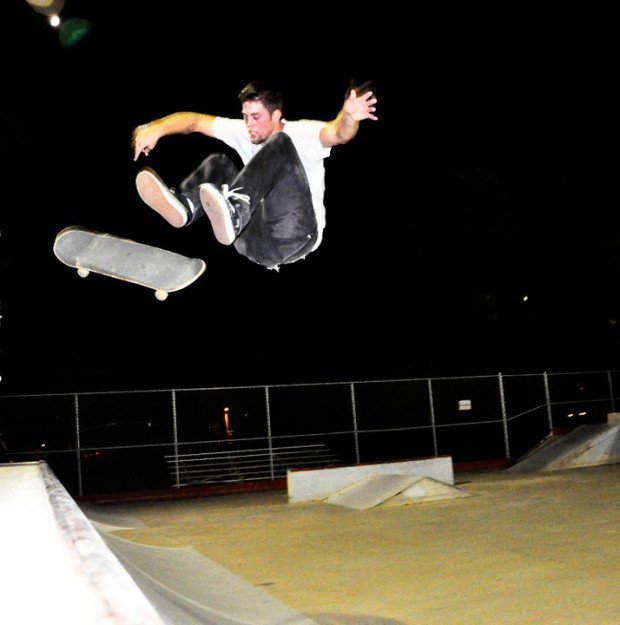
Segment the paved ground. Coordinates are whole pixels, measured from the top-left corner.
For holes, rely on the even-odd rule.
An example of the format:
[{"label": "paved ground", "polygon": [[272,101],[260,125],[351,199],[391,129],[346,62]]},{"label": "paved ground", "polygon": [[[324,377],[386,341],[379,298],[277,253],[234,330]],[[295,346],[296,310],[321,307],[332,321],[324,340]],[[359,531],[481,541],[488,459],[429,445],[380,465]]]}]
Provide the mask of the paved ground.
[{"label": "paved ground", "polygon": [[136,516],[145,526],[118,532],[118,536],[145,544],[168,547],[191,547],[320,625],[525,625],[618,625],[620,621],[620,464],[535,474],[457,474],[455,483],[473,496],[451,500],[357,511],[322,503],[289,504],[285,492],[213,497],[162,503],[143,503],[99,506],[101,512]]}]

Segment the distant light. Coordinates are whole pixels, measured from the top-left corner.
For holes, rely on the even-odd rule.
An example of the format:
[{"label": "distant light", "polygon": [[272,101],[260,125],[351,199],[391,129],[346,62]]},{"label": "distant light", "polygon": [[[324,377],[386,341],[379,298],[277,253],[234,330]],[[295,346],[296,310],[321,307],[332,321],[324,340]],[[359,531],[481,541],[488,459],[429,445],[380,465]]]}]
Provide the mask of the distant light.
[{"label": "distant light", "polygon": [[586,416],[587,414],[587,412],[585,411],[581,412],[580,411],[579,416]]},{"label": "distant light", "polygon": [[529,294],[528,296],[527,294],[523,296],[522,300],[523,302],[527,302],[529,299]]},{"label": "distant light", "polygon": [[41,446],[41,448],[45,448],[46,447],[46,443],[42,443]]},{"label": "distant light", "polygon": [[52,27],[58,27],[60,24],[60,17],[57,15],[51,15],[49,18],[49,22]]}]

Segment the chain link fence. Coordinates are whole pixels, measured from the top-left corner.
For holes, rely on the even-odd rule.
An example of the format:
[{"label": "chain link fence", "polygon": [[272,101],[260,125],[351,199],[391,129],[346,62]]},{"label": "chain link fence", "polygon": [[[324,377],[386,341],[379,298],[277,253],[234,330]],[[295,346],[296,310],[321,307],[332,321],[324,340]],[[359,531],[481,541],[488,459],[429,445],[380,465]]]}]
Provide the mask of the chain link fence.
[{"label": "chain link fence", "polygon": [[19,462],[44,459],[73,497],[150,490],[176,489],[213,484],[283,479],[288,469],[350,465],[450,455],[455,463],[516,460],[549,435],[581,424],[606,422],[607,414],[615,411],[614,387],[618,386],[619,371],[578,372],[384,380],[306,384],[0,396],[0,462]]}]

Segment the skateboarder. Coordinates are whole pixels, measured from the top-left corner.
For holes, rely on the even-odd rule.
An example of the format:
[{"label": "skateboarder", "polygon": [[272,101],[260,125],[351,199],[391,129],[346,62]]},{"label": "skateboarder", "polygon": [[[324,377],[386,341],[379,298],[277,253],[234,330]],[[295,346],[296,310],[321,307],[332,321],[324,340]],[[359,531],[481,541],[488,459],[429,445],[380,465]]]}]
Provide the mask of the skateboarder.
[{"label": "skateboarder", "polygon": [[350,86],[339,114],[331,122],[284,120],[282,95],[276,87],[260,82],[252,82],[245,86],[238,96],[242,106],[242,120],[191,112],[174,113],[138,127],[133,132],[134,160],[151,152],[163,136],[196,132],[221,140],[237,151],[244,165],[240,172],[228,156],[218,153],[210,155],[174,189],[168,187],[153,169],[145,168],[137,174],[136,187],[142,200],[175,227],[187,226],[206,213],[210,220],[216,239],[224,245],[234,244],[238,252],[260,265],[274,269],[303,258],[320,245],[325,224],[324,189],[324,159],[329,156],[331,147],[346,143],[355,137],[360,121],[367,119],[375,120],[376,100],[368,82],[359,87]]}]

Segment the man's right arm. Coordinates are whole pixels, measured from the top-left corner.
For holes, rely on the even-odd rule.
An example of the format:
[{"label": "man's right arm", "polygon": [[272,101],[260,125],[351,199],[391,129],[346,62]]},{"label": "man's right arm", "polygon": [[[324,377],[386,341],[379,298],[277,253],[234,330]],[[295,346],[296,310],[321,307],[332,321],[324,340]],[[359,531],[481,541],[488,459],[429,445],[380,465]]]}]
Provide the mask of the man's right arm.
[{"label": "man's right arm", "polygon": [[196,132],[213,137],[213,123],[216,117],[211,115],[189,112],[178,112],[137,127],[133,132],[132,141],[135,162],[142,152],[146,155],[154,148],[161,137],[173,134],[187,134]]}]

